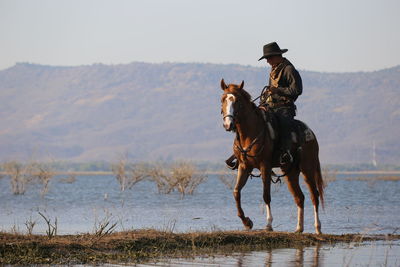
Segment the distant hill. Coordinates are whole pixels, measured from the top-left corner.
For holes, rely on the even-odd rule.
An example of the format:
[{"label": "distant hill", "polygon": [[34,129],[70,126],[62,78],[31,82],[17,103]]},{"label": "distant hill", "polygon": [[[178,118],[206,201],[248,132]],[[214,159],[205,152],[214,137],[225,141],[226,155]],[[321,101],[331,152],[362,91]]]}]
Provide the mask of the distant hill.
[{"label": "distant hill", "polygon": [[[131,157],[137,160],[176,159],[222,160],[231,153],[234,135],[223,130],[220,112],[220,79],[224,77],[226,82],[238,83],[244,79],[246,88],[255,98],[265,84],[269,69],[237,65],[197,64],[177,64],[169,63],[159,64],[137,63],[122,65],[96,65],[71,67],[56,67],[21,63],[0,72],[0,112],[1,116],[0,133],[0,160],[23,159],[32,156],[74,161],[113,160],[121,153],[128,151]],[[324,73],[301,71],[305,90],[297,102],[299,119],[303,120],[315,131],[319,140],[322,163],[348,163],[371,162],[374,142],[376,147],[376,159],[378,163],[400,163],[400,157],[400,66],[373,72],[345,73]]]}]

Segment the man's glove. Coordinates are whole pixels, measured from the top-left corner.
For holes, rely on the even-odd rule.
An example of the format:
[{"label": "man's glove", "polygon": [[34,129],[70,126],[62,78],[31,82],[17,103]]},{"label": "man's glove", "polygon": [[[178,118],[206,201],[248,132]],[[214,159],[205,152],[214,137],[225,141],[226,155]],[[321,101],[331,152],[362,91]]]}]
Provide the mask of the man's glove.
[{"label": "man's glove", "polygon": [[269,93],[272,94],[279,94],[279,89],[276,87],[270,87],[268,90]]}]

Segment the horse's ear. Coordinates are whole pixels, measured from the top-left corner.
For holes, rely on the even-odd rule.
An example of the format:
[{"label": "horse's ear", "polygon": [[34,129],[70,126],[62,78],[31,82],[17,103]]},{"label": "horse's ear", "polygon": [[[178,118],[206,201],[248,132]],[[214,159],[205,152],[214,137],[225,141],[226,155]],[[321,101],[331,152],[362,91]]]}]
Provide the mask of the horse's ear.
[{"label": "horse's ear", "polygon": [[221,88],[222,90],[226,90],[228,87],[225,83],[223,78],[221,81]]},{"label": "horse's ear", "polygon": [[239,87],[241,89],[243,89],[244,86],[244,82],[243,79]]}]

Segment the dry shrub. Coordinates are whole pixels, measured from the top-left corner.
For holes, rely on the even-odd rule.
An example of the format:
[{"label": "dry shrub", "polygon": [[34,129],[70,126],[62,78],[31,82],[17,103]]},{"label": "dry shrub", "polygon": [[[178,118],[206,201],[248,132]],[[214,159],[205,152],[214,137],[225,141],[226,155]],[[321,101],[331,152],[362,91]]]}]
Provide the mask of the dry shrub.
[{"label": "dry shrub", "polygon": [[94,231],[94,235],[97,237],[102,237],[106,235],[111,234],[115,229],[118,224],[118,222],[111,223],[111,218],[107,217],[106,217],[102,219],[96,222],[95,221]]},{"label": "dry shrub", "polygon": [[118,222],[112,222],[112,214],[107,210],[109,209],[105,209],[105,214],[103,218],[99,219],[96,214],[95,219],[93,233],[90,244],[93,245],[107,235],[111,234],[115,231],[118,224]]},{"label": "dry shrub", "polygon": [[53,239],[52,238],[57,235],[58,225],[57,217],[55,217],[54,222],[55,223],[51,223],[51,219],[46,217],[45,215],[40,212],[37,213],[45,220],[45,221],[47,225],[48,229],[46,230],[46,234],[49,239]]},{"label": "dry shrub", "polygon": [[10,230],[11,233],[15,235],[20,235],[21,233],[19,227],[20,226],[18,226],[14,223]]},{"label": "dry shrub", "polygon": [[168,194],[173,191],[173,187],[170,185],[169,181],[170,179],[166,167],[161,164],[156,164],[150,168],[148,173],[150,178],[151,179],[156,183],[159,193]]},{"label": "dry shrub", "polygon": [[135,164],[129,163],[125,155],[124,157],[120,158],[118,162],[112,164],[112,170],[117,180],[120,185],[120,190],[125,192],[125,189],[130,189],[137,183],[143,180],[147,177],[147,172],[148,174],[147,167],[143,164]]},{"label": "dry shrub", "polygon": [[33,176],[36,180],[36,181],[42,185],[41,196],[43,197],[48,192],[49,188],[49,183],[51,179],[55,176],[55,172],[48,164],[40,163],[34,163],[33,166],[34,175]]},{"label": "dry shrub", "polygon": [[3,168],[6,173],[6,175],[10,177],[11,189],[13,193],[13,194],[17,195],[24,194],[26,190],[27,184],[31,182],[33,180],[32,171],[32,166],[31,164],[25,165],[21,163],[15,161],[11,161],[3,164]]},{"label": "dry shrub", "polygon": [[176,190],[180,193],[182,198],[187,194],[193,194],[198,185],[205,181],[206,175],[202,172],[198,171],[196,167],[191,163],[183,161],[172,164],[170,167],[159,164],[152,167],[149,171],[149,176],[156,182],[159,192],[166,194],[170,193]]},{"label": "dry shrub", "polygon": [[25,225],[27,229],[27,233],[28,235],[32,235],[33,231],[34,228],[37,222],[30,217],[28,221],[27,219],[25,222]]},{"label": "dry shrub", "polygon": [[48,164],[33,162],[26,163],[22,163],[14,161],[10,161],[3,164],[3,168],[6,173],[6,175],[10,177],[11,187],[12,193],[16,195],[25,194],[28,183],[37,182],[42,185],[41,196],[43,196],[48,192],[49,188],[49,184],[50,180],[54,177],[55,173]]}]

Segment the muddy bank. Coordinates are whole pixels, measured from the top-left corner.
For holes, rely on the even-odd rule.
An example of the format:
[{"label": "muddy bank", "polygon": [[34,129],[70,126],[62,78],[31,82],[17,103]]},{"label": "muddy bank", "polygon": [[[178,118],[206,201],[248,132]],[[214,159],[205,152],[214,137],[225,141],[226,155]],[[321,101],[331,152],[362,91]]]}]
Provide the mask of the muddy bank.
[{"label": "muddy bank", "polygon": [[59,264],[112,263],[133,263],[144,262],[165,257],[191,257],[203,255],[228,254],[234,252],[260,250],[271,248],[287,248],[301,246],[313,246],[319,244],[327,244],[357,242],[376,240],[400,240],[400,235],[389,235],[365,236],[357,234],[335,235],[329,235],[299,234],[279,232],[267,232],[262,230],[242,231],[175,233],[162,232],[153,230],[139,230],[135,231],[122,232],[105,235],[95,235],[85,234],[56,236],[49,238],[43,235],[22,235],[6,233],[0,233],[0,264]]}]

